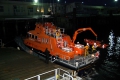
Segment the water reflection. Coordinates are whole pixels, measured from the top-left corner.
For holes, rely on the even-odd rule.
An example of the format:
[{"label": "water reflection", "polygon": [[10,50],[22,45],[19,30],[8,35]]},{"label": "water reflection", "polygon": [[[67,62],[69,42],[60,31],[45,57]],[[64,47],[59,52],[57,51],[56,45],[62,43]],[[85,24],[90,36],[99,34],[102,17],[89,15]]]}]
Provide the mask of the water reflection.
[{"label": "water reflection", "polygon": [[[98,74],[99,72],[99,79],[102,80],[119,80],[120,74],[120,66],[119,62],[120,48],[120,37],[117,37],[115,40],[115,37],[113,31],[111,31],[108,38],[109,40],[109,45],[108,49],[103,51],[101,54],[103,57],[105,53],[107,54],[105,58],[103,59],[105,60],[99,59],[101,60],[101,64],[99,64],[99,67],[97,66],[96,65],[97,69],[96,67]],[[93,80],[98,80],[98,78],[96,79],[94,78]],[[116,40],[116,42],[114,41]],[[100,77],[101,76],[103,77]]]},{"label": "water reflection", "polygon": [[119,80],[120,76],[120,37],[117,37],[115,38],[113,31],[111,31],[108,38],[109,42],[109,47],[106,49],[100,49],[100,54],[101,52],[100,57],[100,58],[98,62],[95,67],[94,67],[97,74],[98,75],[94,75],[88,76],[91,78],[87,79],[84,80]]}]

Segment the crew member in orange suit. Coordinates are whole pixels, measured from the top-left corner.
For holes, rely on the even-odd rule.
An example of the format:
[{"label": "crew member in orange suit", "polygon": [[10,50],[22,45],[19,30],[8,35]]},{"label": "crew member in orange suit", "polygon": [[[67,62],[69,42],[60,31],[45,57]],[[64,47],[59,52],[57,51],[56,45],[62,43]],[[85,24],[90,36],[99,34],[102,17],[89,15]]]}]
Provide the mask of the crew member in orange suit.
[{"label": "crew member in orange suit", "polygon": [[85,47],[85,56],[89,54],[89,43],[87,43]]}]

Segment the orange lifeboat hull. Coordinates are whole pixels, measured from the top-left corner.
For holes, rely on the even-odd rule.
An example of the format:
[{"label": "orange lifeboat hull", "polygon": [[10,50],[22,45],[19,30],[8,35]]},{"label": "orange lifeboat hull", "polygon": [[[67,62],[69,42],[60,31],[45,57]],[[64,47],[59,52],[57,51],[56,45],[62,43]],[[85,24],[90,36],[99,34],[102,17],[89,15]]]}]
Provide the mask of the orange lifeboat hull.
[{"label": "orange lifeboat hull", "polygon": [[[34,54],[39,56],[39,55],[41,56],[48,61],[54,62],[58,62],[70,67],[73,69],[77,69],[82,67],[87,66],[87,65],[97,61],[99,58],[99,53],[98,49],[97,52],[90,52],[86,49],[85,45],[78,43],[73,43],[69,35],[65,34],[64,31],[65,31],[64,28],[60,28],[53,24],[54,23],[48,22],[44,22],[46,23],[36,23],[35,25],[35,29],[33,30],[28,31],[27,34],[26,38],[24,38],[21,42],[20,40],[21,44],[19,43],[17,44],[21,46],[22,43],[22,46],[24,42],[25,46],[24,47],[25,51],[31,50],[30,54]],[[79,30],[83,30],[85,29],[81,29]],[[29,48],[26,48],[27,47]]]}]

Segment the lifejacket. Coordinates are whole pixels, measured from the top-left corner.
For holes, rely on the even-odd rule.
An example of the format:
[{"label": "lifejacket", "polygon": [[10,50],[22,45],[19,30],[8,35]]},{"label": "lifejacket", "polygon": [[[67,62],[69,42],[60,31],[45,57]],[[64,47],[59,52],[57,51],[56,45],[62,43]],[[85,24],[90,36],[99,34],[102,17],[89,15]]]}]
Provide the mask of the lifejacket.
[{"label": "lifejacket", "polygon": [[92,50],[96,50],[97,46],[93,45],[92,48]]},{"label": "lifejacket", "polygon": [[89,48],[88,44],[87,46],[86,44],[85,49],[88,50]]},{"label": "lifejacket", "polygon": [[59,37],[60,35],[60,33],[58,32],[56,32],[56,36]]}]

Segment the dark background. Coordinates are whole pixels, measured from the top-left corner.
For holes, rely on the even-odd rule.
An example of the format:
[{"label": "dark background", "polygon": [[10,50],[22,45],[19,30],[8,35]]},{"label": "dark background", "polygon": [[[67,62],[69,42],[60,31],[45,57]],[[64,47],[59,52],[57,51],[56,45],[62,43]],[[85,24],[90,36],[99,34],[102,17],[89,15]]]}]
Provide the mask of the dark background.
[{"label": "dark background", "polygon": [[[119,6],[120,5],[120,1],[119,0],[116,2],[113,0],[64,0],[60,0],[59,3],[65,3],[65,2],[66,1],[66,3],[76,2],[85,2],[83,4],[87,5],[91,5],[104,6],[106,3],[106,6],[117,6],[115,5]],[[59,1],[55,0],[37,0],[40,2],[49,3],[54,3],[52,2],[56,3]],[[9,0],[12,1],[22,1],[33,2],[33,0]]]},{"label": "dark background", "polygon": [[[69,21],[69,22],[65,24],[71,23],[69,24],[73,27],[71,28],[67,27],[63,25],[64,26],[57,25],[60,27],[64,27],[65,29],[65,33],[66,33],[72,37],[75,31],[76,30],[80,28],[90,27],[95,31],[98,36],[98,40],[103,40],[108,43],[108,37],[111,30],[113,30],[113,31],[115,35],[116,36],[120,36],[119,32],[120,20],[120,16],[92,16],[88,17],[78,17],[80,18],[76,17],[75,19],[69,19],[68,17]],[[5,44],[8,39],[8,41],[12,39],[16,36],[20,35],[24,35],[25,36],[27,31],[35,28],[35,23],[38,22],[39,22],[43,19],[28,19],[24,20],[1,20],[0,23],[0,39],[3,39],[3,43],[5,40]],[[95,39],[95,36],[91,33],[93,32],[87,31],[80,33],[77,37],[78,41],[83,40],[85,38],[90,38]],[[50,21],[54,23],[55,24],[57,24],[56,20],[52,18],[50,19],[46,19],[43,21]],[[3,30],[5,30],[5,34],[4,32]],[[16,28],[17,26],[17,30]],[[3,29],[4,28],[6,29]]]}]

